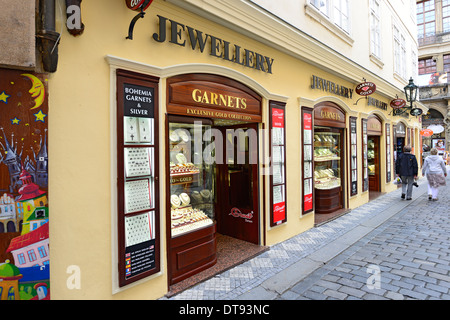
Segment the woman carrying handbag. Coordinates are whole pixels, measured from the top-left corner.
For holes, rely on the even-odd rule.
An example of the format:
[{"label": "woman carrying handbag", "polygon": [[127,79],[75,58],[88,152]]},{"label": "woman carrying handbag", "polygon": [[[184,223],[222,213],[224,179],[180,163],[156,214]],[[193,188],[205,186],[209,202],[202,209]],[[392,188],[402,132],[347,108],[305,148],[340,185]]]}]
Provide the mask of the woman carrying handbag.
[{"label": "woman carrying handbag", "polygon": [[446,185],[446,179],[447,173],[445,165],[443,159],[438,155],[438,151],[435,147],[430,150],[430,155],[425,159],[422,170],[422,175],[426,175],[428,183],[428,200],[438,201],[438,187]]}]

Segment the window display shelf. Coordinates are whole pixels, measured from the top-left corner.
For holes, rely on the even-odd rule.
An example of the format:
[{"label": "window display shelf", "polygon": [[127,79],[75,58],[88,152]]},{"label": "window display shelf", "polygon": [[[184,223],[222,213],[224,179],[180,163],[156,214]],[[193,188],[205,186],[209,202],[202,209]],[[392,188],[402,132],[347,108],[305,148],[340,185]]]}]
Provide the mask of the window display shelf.
[{"label": "window display shelf", "polygon": [[[214,210],[214,166],[203,163],[195,164],[192,161],[192,154],[191,150],[195,149],[192,141],[194,126],[188,123],[169,123],[169,129],[170,179],[170,187],[171,227],[172,237],[176,237],[202,228],[213,224],[215,219]],[[211,127],[204,125],[195,127],[203,132]]]}]

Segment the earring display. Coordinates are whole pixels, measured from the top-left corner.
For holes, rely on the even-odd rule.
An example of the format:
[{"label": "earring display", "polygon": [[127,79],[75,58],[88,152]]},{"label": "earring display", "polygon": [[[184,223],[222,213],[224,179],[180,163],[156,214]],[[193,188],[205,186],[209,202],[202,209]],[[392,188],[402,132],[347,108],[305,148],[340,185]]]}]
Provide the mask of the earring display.
[{"label": "earring display", "polygon": [[127,177],[132,177],[150,175],[151,173],[151,163],[152,153],[150,148],[125,148],[125,171]]},{"label": "earring display", "polygon": [[144,242],[154,239],[154,227],[152,222],[154,222],[154,212],[148,212],[146,213],[129,217],[125,217],[125,234],[126,246],[128,247]]},{"label": "earring display", "polygon": [[126,213],[130,213],[145,210],[151,209],[150,188],[150,179],[145,179],[143,180],[139,180],[127,181],[125,184],[125,203]]}]

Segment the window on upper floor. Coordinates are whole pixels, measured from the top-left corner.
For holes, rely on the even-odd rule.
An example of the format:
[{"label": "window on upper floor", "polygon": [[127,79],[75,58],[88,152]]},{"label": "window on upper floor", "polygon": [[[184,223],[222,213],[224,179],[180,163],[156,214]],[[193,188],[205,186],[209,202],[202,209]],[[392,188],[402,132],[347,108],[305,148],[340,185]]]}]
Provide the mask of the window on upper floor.
[{"label": "window on upper floor", "polygon": [[434,73],[437,71],[436,68],[436,61],[433,60],[432,57],[427,57],[429,58],[425,58],[419,59],[418,64],[419,64],[418,67],[419,75]]},{"label": "window on upper floor", "polygon": [[349,34],[350,32],[350,27],[349,0],[309,0],[310,4],[314,7],[329,19],[337,26]]},{"label": "window on upper floor", "polygon": [[327,16],[329,16],[328,10],[329,4],[329,0],[310,0],[311,5],[312,5],[316,8],[321,12]]},{"label": "window on upper floor", "polygon": [[442,0],[442,4],[443,28],[443,32],[449,32],[450,30],[450,0]]},{"label": "window on upper floor", "polygon": [[394,25],[393,27],[394,53],[394,73],[398,75],[402,78],[406,79],[406,40],[404,36],[400,31],[398,27]]},{"label": "window on upper floor", "polygon": [[434,0],[428,0],[426,1],[422,1],[417,3],[416,8],[417,15],[418,37],[420,39],[436,35],[435,34],[436,26],[436,16],[435,11]]},{"label": "window on upper floor", "polygon": [[370,46],[371,54],[375,56],[380,59],[381,57],[381,33],[380,10],[380,5],[379,0],[371,0],[370,3]]},{"label": "window on upper floor", "polygon": [[444,54],[443,57],[443,66],[444,72],[450,72],[450,54]]}]

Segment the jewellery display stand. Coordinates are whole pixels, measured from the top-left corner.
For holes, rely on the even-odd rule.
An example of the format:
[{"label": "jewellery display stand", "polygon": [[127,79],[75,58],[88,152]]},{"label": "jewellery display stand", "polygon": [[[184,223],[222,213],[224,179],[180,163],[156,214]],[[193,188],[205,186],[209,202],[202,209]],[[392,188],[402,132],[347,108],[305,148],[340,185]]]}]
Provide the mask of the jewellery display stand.
[{"label": "jewellery display stand", "polygon": [[157,112],[157,99],[159,79],[123,70],[117,70],[117,184],[118,214],[117,218],[118,234],[118,250],[119,286],[121,287],[149,276],[160,271],[159,201],[158,175]]}]

